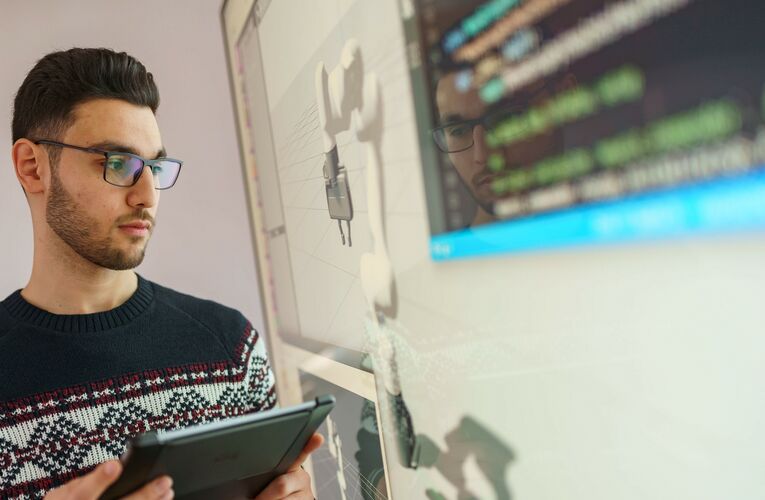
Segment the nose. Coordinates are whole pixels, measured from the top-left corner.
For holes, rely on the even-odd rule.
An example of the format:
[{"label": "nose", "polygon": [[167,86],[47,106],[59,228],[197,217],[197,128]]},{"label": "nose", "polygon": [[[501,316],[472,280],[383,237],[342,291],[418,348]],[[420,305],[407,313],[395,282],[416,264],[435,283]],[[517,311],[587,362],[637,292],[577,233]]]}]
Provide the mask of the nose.
[{"label": "nose", "polygon": [[485,165],[487,161],[488,149],[485,139],[486,132],[484,126],[479,124],[473,128],[473,139],[474,143],[473,152],[474,162],[479,165]]},{"label": "nose", "polygon": [[146,165],[143,170],[136,184],[130,187],[127,196],[127,202],[131,207],[142,208],[152,208],[158,203],[159,194],[155,187],[153,174],[150,166]]}]

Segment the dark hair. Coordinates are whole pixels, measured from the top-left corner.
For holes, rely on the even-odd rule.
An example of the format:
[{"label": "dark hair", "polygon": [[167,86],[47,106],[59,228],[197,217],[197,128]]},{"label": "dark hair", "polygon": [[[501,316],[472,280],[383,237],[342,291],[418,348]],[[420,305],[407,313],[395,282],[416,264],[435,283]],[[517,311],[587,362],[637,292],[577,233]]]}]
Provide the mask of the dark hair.
[{"label": "dark hair", "polygon": [[14,142],[21,138],[40,139],[57,139],[74,121],[73,111],[76,106],[92,99],[105,98],[120,99],[139,106],[148,106],[155,114],[159,104],[159,93],[153,78],[140,61],[125,53],[103,48],[73,48],[48,54],[38,61],[25,78],[15,97],[12,124],[12,137]]}]

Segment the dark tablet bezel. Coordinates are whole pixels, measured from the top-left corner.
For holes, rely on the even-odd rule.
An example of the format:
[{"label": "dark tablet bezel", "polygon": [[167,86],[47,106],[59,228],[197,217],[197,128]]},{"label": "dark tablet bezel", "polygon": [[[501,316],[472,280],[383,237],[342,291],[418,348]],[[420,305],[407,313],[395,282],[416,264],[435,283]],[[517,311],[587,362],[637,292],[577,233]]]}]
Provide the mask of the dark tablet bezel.
[{"label": "dark tablet bezel", "polygon": [[[271,449],[270,453],[277,453],[269,459],[278,465],[269,470],[240,477],[230,477],[207,481],[211,486],[192,491],[183,485],[192,474],[198,480],[199,470],[190,470],[186,477],[173,477],[177,499],[218,499],[253,498],[274,478],[286,472],[299,455],[307,442],[335,405],[335,398],[329,394],[311,401],[287,408],[274,409],[187,428],[164,432],[153,431],[136,437],[128,444],[128,449],[122,458],[124,469],[120,478],[100,497],[104,500],[116,499],[131,493],[156,477],[162,475],[162,471],[183,469],[183,465],[176,462],[164,463],[168,454],[163,452],[172,449],[176,457],[186,449],[191,453],[201,446],[212,447],[217,455],[238,455],[237,450],[227,449],[234,437],[243,444],[249,439],[255,439],[270,427],[290,418],[295,426],[294,417],[301,417],[300,428],[291,442],[279,449]],[[218,449],[216,441],[222,444]],[[265,454],[270,450],[262,450]]]}]

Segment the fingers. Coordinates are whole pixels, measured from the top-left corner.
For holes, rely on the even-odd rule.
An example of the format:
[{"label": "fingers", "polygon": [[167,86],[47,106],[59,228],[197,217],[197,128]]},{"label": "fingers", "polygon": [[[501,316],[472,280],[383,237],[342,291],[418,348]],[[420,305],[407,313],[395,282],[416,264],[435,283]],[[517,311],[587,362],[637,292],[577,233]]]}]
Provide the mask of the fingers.
[{"label": "fingers", "polygon": [[[300,467],[310,454],[320,447],[324,440],[320,434],[314,433],[293,464],[287,472],[270,483],[257,499],[313,498],[311,491],[309,475]],[[97,500],[110,485],[118,478],[122,471],[122,467],[119,461],[109,461],[98,466],[90,473],[77,479],[46,495],[46,500]],[[168,476],[163,476],[145,484],[142,488],[126,497],[124,500],[168,500],[173,498],[172,481]]]},{"label": "fingers", "polygon": [[306,471],[301,468],[302,463],[307,459],[309,455],[322,445],[324,439],[319,433],[314,433],[309,440],[287,473],[277,477],[256,497],[256,500],[301,500],[314,498],[311,488],[310,481],[310,477]]},{"label": "fingers", "polygon": [[284,498],[284,500],[316,500],[312,493],[304,491],[300,491],[292,494]]},{"label": "fingers", "polygon": [[172,479],[168,476],[162,476],[151,481],[138,490],[126,497],[122,500],[168,500],[174,498],[174,492],[172,488]]},{"label": "fingers", "polygon": [[113,460],[101,464],[89,473],[66,484],[46,497],[55,500],[61,499],[96,500],[120,475],[122,471],[122,467],[119,461]]},{"label": "fingers", "polygon": [[[44,499],[48,500],[97,500],[106,490],[122,473],[122,466],[119,461],[113,460],[104,463],[96,467],[93,471],[66,484],[50,492]],[[172,482],[169,477],[164,476],[154,480],[124,499],[127,500],[168,500],[173,498]]]},{"label": "fingers", "polygon": [[298,468],[297,470],[286,473],[276,478],[257,496],[255,500],[278,500],[289,499],[314,499],[310,483],[310,476],[302,469]]},{"label": "fingers", "polygon": [[298,457],[288,470],[289,472],[299,469],[301,465],[305,462],[311,453],[312,453],[322,445],[324,441],[322,434],[314,433],[305,446]]}]

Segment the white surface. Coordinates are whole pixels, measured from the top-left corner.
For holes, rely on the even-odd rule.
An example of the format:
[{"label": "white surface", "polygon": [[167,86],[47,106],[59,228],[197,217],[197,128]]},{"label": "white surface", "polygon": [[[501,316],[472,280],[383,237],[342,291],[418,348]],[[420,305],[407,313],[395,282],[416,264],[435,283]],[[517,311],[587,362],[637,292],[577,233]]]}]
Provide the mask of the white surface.
[{"label": "white surface", "polygon": [[[371,249],[365,210],[357,208],[353,249],[344,248],[322,202],[320,162],[312,156],[321,151],[320,135],[293,144],[287,140],[312,100],[312,78],[317,59],[333,66],[345,39],[357,37],[365,56],[375,53],[376,34],[383,33],[387,55],[371,68],[382,80],[386,127],[382,161],[386,201],[386,234],[401,301],[396,321],[387,322],[388,334],[397,339],[402,390],[411,409],[416,431],[428,435],[441,449],[471,442],[446,440],[466,416],[474,419],[512,449],[515,457],[504,477],[515,499],[758,499],[765,490],[762,423],[765,419],[763,356],[765,352],[765,237],[762,233],[559,250],[434,264],[429,258],[424,193],[406,71],[394,70],[405,59],[397,25],[390,19],[390,3],[357,0],[367,11],[365,17],[351,17],[355,7],[333,2],[309,4],[296,0],[273,2],[263,22],[261,34],[285,214],[303,334],[348,347],[362,341],[365,303],[357,272],[359,253]],[[395,499],[423,498],[425,490],[432,487],[455,499],[454,477],[463,470],[468,486],[482,498],[494,498],[476,456],[468,453],[465,462],[445,465],[451,477],[436,468],[404,469],[391,459],[391,480]],[[349,167],[354,200],[364,193],[364,164]],[[361,159],[350,140],[339,137],[340,155]],[[387,434],[388,457],[394,456],[395,437]]]},{"label": "white surface", "polygon": [[[348,129],[336,134],[340,163],[346,167],[352,192],[354,217],[351,223],[353,247],[342,246],[337,221],[329,218],[322,174],[323,146],[315,92],[315,69],[321,61],[330,72],[338,65],[343,49],[352,37],[358,42],[366,76],[375,75],[381,81],[383,134],[380,150],[385,168],[385,207],[424,221],[424,202],[414,203],[404,198],[416,181],[417,158],[416,133],[409,97],[406,63],[402,57],[404,45],[395,2],[367,2],[363,5],[342,1],[319,4],[271,2],[259,28],[263,62],[286,228],[292,262],[298,313],[302,335],[359,350],[363,342],[364,299],[355,295],[360,289],[360,259],[363,253],[372,251],[373,242],[368,218],[367,147],[356,139],[356,124],[352,119]],[[302,35],[293,39],[284,37],[285,28]],[[281,208],[268,205],[264,199],[265,212],[276,212]],[[314,21],[305,26],[306,18]],[[293,16],[300,9],[301,17]]]}]

